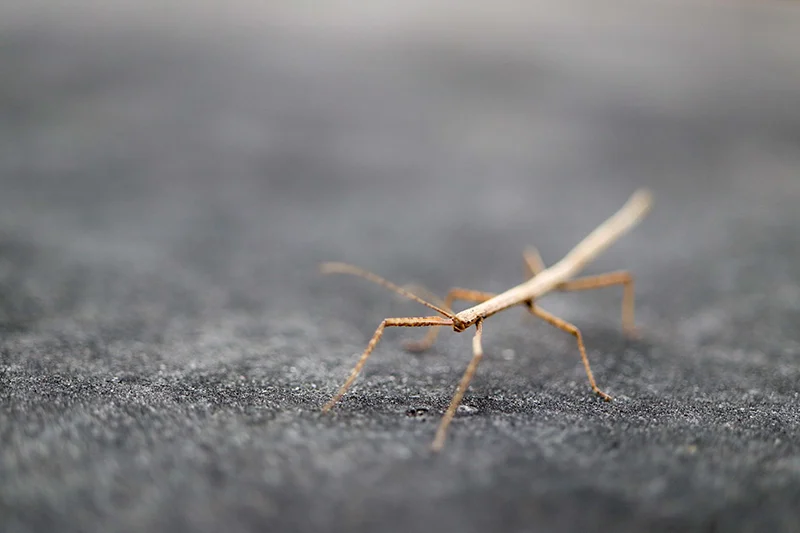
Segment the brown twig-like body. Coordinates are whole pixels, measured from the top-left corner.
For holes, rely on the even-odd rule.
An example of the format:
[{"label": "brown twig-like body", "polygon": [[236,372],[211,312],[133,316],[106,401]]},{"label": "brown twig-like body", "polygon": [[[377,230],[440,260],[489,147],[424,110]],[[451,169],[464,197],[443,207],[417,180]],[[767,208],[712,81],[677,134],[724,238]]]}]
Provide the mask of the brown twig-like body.
[{"label": "brown twig-like body", "polygon": [[[444,316],[392,318],[385,319],[377,329],[351,374],[333,398],[322,409],[327,412],[339,401],[353,383],[387,327],[434,327],[423,340],[405,345],[412,350],[424,350],[432,345],[441,326],[451,326],[455,332],[462,332],[472,326],[476,327],[473,343],[473,356],[440,423],[432,447],[437,451],[443,447],[447,429],[483,355],[481,340],[484,319],[513,306],[524,305],[534,315],[554,326],[573,335],[576,339],[583,364],[592,390],[605,400],[611,400],[610,396],[598,388],[592,373],[581,334],[577,327],[543,310],[534,303],[550,291],[578,291],[620,285],[624,287],[622,312],[623,328],[627,334],[634,334],[633,278],[628,272],[617,272],[581,278],[574,278],[589,262],[640,221],[650,208],[652,201],[650,191],[640,190],[633,194],[623,207],[589,234],[560,261],[546,269],[536,250],[525,251],[524,256],[530,279],[500,294],[456,288],[450,290],[442,307],[428,302],[409,291],[393,284],[374,274],[344,263],[325,263],[320,266],[323,273],[345,273],[365,278],[426,306]],[[457,299],[478,302],[478,304],[458,313],[452,313],[452,302]]]}]

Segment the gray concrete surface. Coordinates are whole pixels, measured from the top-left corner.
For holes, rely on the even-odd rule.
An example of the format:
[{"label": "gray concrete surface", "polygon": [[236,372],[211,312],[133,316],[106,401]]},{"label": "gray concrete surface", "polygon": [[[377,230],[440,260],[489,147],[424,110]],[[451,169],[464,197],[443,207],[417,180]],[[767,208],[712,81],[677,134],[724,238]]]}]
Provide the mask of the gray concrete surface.
[{"label": "gray concrete surface", "polygon": [[[800,12],[793,3],[611,5],[599,12],[577,2],[549,9],[541,2],[523,16],[447,8],[352,12],[259,11],[245,1],[220,14],[207,6],[186,16],[116,3],[92,10],[85,1],[63,15],[45,4],[6,6],[0,33],[0,527],[7,532],[68,531],[800,531],[800,79]],[[516,311],[494,317],[485,327],[486,355],[442,455],[427,452],[435,427],[469,358],[469,336],[444,333],[431,353],[403,353],[400,342],[415,332],[387,332],[356,387],[331,417],[318,414],[384,316],[418,315],[423,310],[361,280],[317,275],[318,260],[353,261],[399,283],[417,282],[442,295],[452,285],[499,291],[523,279],[521,249],[534,243],[552,263],[640,186],[653,188],[657,202],[651,217],[589,268],[589,274],[627,267],[637,275],[639,341],[625,341],[619,328],[619,291],[549,296],[541,305],[582,327],[597,379],[617,400],[607,405],[590,396],[573,339]]]}]

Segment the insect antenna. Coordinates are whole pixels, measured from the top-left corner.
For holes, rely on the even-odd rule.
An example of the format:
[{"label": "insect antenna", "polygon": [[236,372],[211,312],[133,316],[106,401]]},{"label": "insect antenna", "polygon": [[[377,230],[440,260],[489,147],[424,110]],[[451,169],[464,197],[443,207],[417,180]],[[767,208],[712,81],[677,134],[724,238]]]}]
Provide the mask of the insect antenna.
[{"label": "insect antenna", "polygon": [[348,274],[363,278],[382,286],[409,299],[419,303],[451,319],[456,319],[455,315],[451,312],[433,304],[423,299],[409,291],[388,281],[373,273],[349,264],[337,262],[320,263],[320,271],[325,274],[330,274],[334,273],[343,274]]}]

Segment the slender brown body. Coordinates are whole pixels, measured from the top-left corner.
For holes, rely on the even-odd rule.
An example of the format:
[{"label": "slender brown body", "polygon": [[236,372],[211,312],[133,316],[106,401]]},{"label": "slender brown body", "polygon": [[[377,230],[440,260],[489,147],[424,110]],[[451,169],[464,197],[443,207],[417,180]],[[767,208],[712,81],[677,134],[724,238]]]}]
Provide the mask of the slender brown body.
[{"label": "slender brown body", "polygon": [[[483,320],[512,306],[525,305],[533,315],[573,335],[576,339],[586,373],[593,391],[606,400],[612,400],[610,396],[597,387],[592,373],[581,334],[577,327],[541,309],[535,302],[550,291],[578,291],[620,285],[624,287],[622,311],[623,326],[627,333],[633,333],[633,278],[628,272],[617,272],[581,278],[574,278],[588,263],[641,220],[651,206],[652,197],[649,191],[641,190],[633,194],[623,207],[589,234],[560,261],[548,268],[544,267],[538,252],[533,251],[525,253],[525,260],[530,276],[529,280],[497,295],[484,292],[457,288],[451,289],[442,305],[436,305],[424,300],[412,292],[397,286],[376,275],[353,266],[341,263],[324,263],[320,269],[325,273],[345,273],[360,276],[388,288],[437,312],[442,316],[387,318],[380,325],[348,378],[333,398],[322,409],[327,412],[339,401],[353,383],[387,327],[433,327],[424,340],[406,345],[413,350],[425,350],[433,344],[440,326],[449,326],[459,333],[473,326],[477,327],[473,342],[473,355],[437,431],[432,447],[438,451],[444,444],[447,429],[483,355],[482,342]],[[480,303],[455,315],[450,309],[456,298]]]},{"label": "slender brown body", "polygon": [[636,224],[648,211],[652,202],[652,196],[649,191],[641,190],[636,192],[620,210],[593,231],[569,252],[562,260],[537,274],[533,278],[473,307],[456,314],[456,318],[467,326],[474,324],[479,319],[483,319],[506,309],[540,297],[551,291],[561,283],[570,280],[598,255]]}]

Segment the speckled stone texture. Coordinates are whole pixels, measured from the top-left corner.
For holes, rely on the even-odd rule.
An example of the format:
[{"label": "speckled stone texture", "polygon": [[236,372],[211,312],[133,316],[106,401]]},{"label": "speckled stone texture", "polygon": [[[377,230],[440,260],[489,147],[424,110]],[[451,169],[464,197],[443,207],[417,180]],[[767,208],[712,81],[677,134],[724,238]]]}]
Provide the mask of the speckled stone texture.
[{"label": "speckled stone texture", "polygon": [[[539,2],[518,16],[416,6],[367,16],[260,8],[242,0],[219,16],[210,8],[168,11],[84,1],[71,13],[20,5],[0,12],[0,130],[0,530],[7,532],[169,532],[319,531],[800,532],[800,47],[800,10],[791,2],[611,5],[604,11],[576,0],[558,9]],[[353,390],[330,417],[319,413],[384,317],[426,314],[426,310],[359,279],[317,274],[319,260],[357,263],[400,284],[416,282],[441,295],[452,285],[499,292],[523,280],[522,249],[535,244],[551,264],[641,186],[652,187],[657,202],[651,216],[592,265],[587,274],[629,268],[636,276],[640,340],[627,341],[620,332],[620,290],[548,295],[540,305],[582,327],[598,383],[616,398],[609,405],[591,396],[573,338],[514,309],[485,322],[484,360],[439,456],[428,451],[438,421],[470,356],[470,336],[444,332],[430,353],[407,355],[400,345],[422,331],[388,331]]]}]

